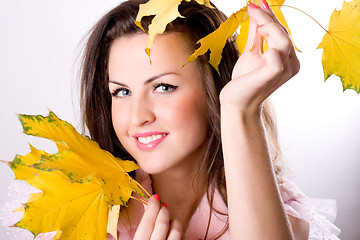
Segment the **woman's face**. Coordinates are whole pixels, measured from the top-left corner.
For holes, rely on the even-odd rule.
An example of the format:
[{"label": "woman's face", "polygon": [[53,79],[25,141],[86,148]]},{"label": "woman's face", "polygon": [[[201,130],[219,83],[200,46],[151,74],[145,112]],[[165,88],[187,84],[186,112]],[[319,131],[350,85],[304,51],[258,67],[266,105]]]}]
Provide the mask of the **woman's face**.
[{"label": "woman's face", "polygon": [[110,51],[108,73],[109,71],[109,89],[112,95],[112,120],[115,131],[121,143],[125,148],[137,161],[143,170],[151,174],[161,173],[171,169],[176,169],[197,168],[203,154],[207,130],[207,122],[205,106],[205,96],[202,84],[200,71],[196,63],[185,64],[190,52],[183,36],[177,32],[163,35],[157,36],[151,52],[151,64],[144,50],[147,42],[147,34],[139,34],[122,37],[114,41]]}]

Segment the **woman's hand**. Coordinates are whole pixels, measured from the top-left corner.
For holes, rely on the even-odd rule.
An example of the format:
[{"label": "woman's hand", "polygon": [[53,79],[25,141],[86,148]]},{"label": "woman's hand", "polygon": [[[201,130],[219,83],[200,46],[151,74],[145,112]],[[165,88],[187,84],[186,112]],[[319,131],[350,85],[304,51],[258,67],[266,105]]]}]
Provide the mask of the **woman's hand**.
[{"label": "woman's hand", "polygon": [[[273,92],[297,73],[300,67],[293,45],[286,30],[280,23],[272,11],[263,6],[260,8],[253,4],[249,4],[248,11],[250,19],[249,28],[249,34],[244,53],[239,58],[233,70],[232,79],[223,89],[220,95],[221,106],[231,106],[243,112],[251,112],[259,110],[264,100]],[[262,44],[265,36],[269,47],[266,52],[262,53]]]},{"label": "woman's hand", "polygon": [[160,240],[164,239],[173,240],[180,240],[182,236],[182,227],[180,222],[176,220],[170,220],[170,213],[165,204],[160,204],[160,199],[158,194],[156,194],[150,198],[148,202],[148,205],[138,227],[134,237],[135,240]]}]

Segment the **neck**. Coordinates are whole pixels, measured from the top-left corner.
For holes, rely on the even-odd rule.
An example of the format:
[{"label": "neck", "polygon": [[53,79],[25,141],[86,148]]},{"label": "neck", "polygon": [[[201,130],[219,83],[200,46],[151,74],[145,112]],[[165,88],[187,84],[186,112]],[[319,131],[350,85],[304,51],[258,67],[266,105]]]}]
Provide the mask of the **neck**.
[{"label": "neck", "polygon": [[171,218],[177,219],[181,221],[184,232],[186,231],[188,225],[190,220],[201,200],[206,191],[206,181],[205,174],[199,173],[198,174],[197,169],[189,170],[185,171],[179,172],[169,172],[158,174],[151,175],[153,186],[154,193],[158,193],[160,196],[161,202],[165,202],[168,206],[169,212],[170,210]]}]

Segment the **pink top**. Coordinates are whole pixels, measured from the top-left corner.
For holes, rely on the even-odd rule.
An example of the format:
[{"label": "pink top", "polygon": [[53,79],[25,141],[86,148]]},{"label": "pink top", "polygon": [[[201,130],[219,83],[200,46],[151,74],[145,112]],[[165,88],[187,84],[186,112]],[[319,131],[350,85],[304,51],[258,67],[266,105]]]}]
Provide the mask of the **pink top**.
[{"label": "pink top", "polygon": [[[334,240],[338,240],[337,236],[340,234],[340,230],[332,223],[336,217],[336,204],[335,200],[325,199],[308,199],[295,184],[285,178],[280,178],[278,182],[280,192],[287,214],[305,220],[309,223],[310,227],[309,239]],[[136,231],[138,225],[145,210],[145,206],[136,200],[130,200],[127,208],[123,208],[120,212],[118,228],[119,240],[125,240],[132,239]],[[210,206],[206,194],[205,194],[191,219],[188,227],[185,233],[184,239],[189,240],[196,240],[203,239],[207,228],[210,210]],[[226,224],[227,219],[226,215],[218,214],[212,211],[212,215],[208,235],[208,240],[218,235]],[[142,171],[137,171],[136,176],[136,180],[152,195],[152,191],[151,180],[150,176]],[[227,214],[227,208],[218,192],[219,191],[215,191],[214,200],[214,208],[223,213]],[[229,230],[218,239],[223,240],[230,239]]]},{"label": "pink top", "polygon": [[[310,226],[309,240],[338,240],[337,236],[340,234],[340,230],[332,223],[336,217],[336,204],[335,200],[327,199],[310,199],[305,196],[294,183],[282,177],[278,182],[281,195],[287,214],[306,220]],[[3,226],[9,226],[15,223],[21,219],[23,213],[17,212],[13,213],[12,211],[28,200],[29,193],[37,191],[23,181],[16,180],[11,183],[9,187],[9,201],[0,206],[0,217]],[[125,240],[132,239],[144,211],[144,205],[135,200],[130,200],[128,206],[121,209],[118,227],[119,240]],[[203,239],[208,223],[210,208],[207,198],[205,194],[191,219],[187,230],[184,239],[189,240],[194,240]],[[215,236],[222,230],[226,223],[227,217],[223,215],[212,212],[212,216],[208,236],[210,238]],[[6,228],[7,239],[34,240],[34,237],[29,231],[19,228]],[[150,176],[142,171],[137,171],[136,180],[152,194],[151,180]],[[217,191],[215,191],[214,202],[214,207],[221,212],[227,214],[227,208]],[[55,232],[39,234],[35,240],[53,240]],[[230,239],[229,232],[227,232],[219,238],[222,240],[226,240]],[[114,238],[109,236],[109,240]]]}]

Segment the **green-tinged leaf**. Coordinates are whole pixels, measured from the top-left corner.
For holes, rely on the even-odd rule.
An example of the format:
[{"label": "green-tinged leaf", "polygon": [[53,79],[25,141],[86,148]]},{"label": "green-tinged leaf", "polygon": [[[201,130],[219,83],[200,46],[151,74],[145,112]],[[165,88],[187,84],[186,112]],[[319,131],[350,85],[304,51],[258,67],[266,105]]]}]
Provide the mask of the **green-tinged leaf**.
[{"label": "green-tinged leaf", "polygon": [[138,167],[133,161],[124,161],[115,157],[107,151],[101,149],[97,143],[80,135],[70,124],[60,119],[52,112],[50,112],[48,117],[25,115],[19,115],[19,118],[23,126],[24,133],[49,139],[57,143],[59,148],[66,151],[59,152],[51,156],[44,156],[41,161],[37,166],[37,168],[62,170],[74,181],[82,182],[83,181],[87,181],[96,175],[98,177],[106,179],[106,175],[111,174],[117,174],[121,172],[127,175],[126,173],[137,169]]},{"label": "green-tinged leaf", "polygon": [[70,240],[77,239],[101,239],[106,240],[106,224],[102,219],[106,220],[108,208],[108,204],[104,199],[101,189],[101,183],[92,181],[87,184],[72,183],[66,175],[59,171],[47,172],[31,167],[31,165],[39,161],[41,156],[48,155],[44,152],[38,150],[31,146],[31,152],[23,156],[18,156],[12,161],[10,165],[15,174],[16,179],[24,180],[33,186],[42,191],[42,193],[35,193],[31,195],[24,208],[25,213],[21,220],[15,226],[27,229],[36,235],[46,232],[57,231],[60,233],[60,239]]},{"label": "green-tinged leaf", "polygon": [[324,49],[322,57],[322,62],[325,81],[333,74],[339,76],[343,86],[343,90],[350,89],[354,89],[359,95],[360,91],[360,15],[360,0],[354,0],[349,2],[344,2],[341,10],[339,11],[335,10],[332,14],[329,24],[329,30],[324,36],[318,48]]},{"label": "green-tinged leaf", "polygon": [[[143,196],[142,187],[126,173],[139,168],[133,161],[124,161],[101,149],[97,143],[82,136],[68,123],[57,118],[51,111],[47,117],[26,115],[18,115],[25,133],[53,140],[57,145],[59,151],[53,155],[39,150],[30,145],[31,152],[23,156],[16,156],[14,160],[8,164],[15,174],[16,179],[23,180],[43,192],[31,194],[25,206],[18,211],[24,211],[24,216],[15,226],[27,229],[36,235],[47,232],[57,232],[56,239],[73,240],[107,240],[107,235],[109,210],[114,205],[126,205],[133,191]],[[113,225],[114,218],[110,221]],[[112,234],[114,229],[112,226]]]}]

